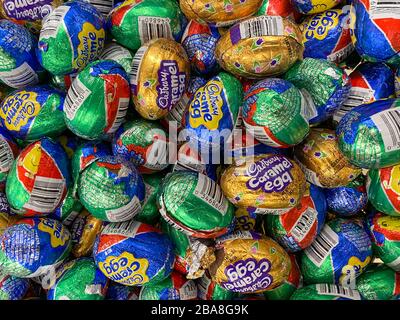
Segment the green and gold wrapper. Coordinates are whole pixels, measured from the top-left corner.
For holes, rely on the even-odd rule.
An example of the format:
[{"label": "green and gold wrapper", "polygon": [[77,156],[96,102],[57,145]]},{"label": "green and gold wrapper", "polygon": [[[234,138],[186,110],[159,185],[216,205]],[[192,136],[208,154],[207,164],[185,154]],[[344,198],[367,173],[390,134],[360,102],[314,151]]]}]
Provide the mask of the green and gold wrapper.
[{"label": "green and gold wrapper", "polygon": [[187,55],[183,47],[178,43],[169,39],[157,39],[149,41],[136,52],[132,65],[132,70],[130,76],[131,92],[136,111],[144,118],[150,120],[156,120],[166,116],[171,109],[179,102],[186,90],[190,76],[190,63]]},{"label": "green and gold wrapper", "polygon": [[302,42],[302,35],[300,30],[296,24],[288,19],[277,16],[259,16],[242,21],[231,27],[228,32],[223,35],[217,44],[216,51],[216,56],[219,63],[223,69],[237,76],[254,79],[269,77],[279,75],[287,71],[298,59],[302,59],[304,48]]},{"label": "green and gold wrapper", "polygon": [[232,300],[237,294],[234,292],[225,289],[220,286],[217,282],[213,280],[208,270],[202,275],[202,277],[196,280],[197,287],[198,291],[198,298],[201,300]]},{"label": "green and gold wrapper", "polygon": [[258,293],[273,289],[281,285],[284,281],[288,279],[291,268],[291,262],[289,256],[284,249],[271,239],[255,232],[247,231],[245,232],[237,232],[224,236],[217,240],[216,262],[209,269],[212,277],[221,287],[232,292],[245,293]]},{"label": "green and gold wrapper", "polygon": [[363,300],[358,290],[343,286],[324,283],[310,285],[297,289],[290,298],[290,300]]},{"label": "green and gold wrapper", "polygon": [[127,74],[130,74],[131,70],[131,66],[134,55],[131,51],[120,45],[114,42],[113,42],[106,44],[103,51],[99,57],[99,60],[112,60],[118,63],[123,67]]},{"label": "green and gold wrapper", "polygon": [[361,174],[361,168],[354,167],[342,154],[339,149],[336,136],[334,130],[318,128],[313,128],[307,138],[300,144],[295,147],[295,158],[303,170],[309,182],[321,187],[328,188],[332,188],[347,185]]},{"label": "green and gold wrapper", "polygon": [[214,238],[228,232],[228,227],[232,223],[234,212],[234,207],[224,196],[219,185],[210,178],[200,173],[189,171],[176,171],[167,175],[164,179],[158,195],[158,204],[161,215],[166,221],[174,227],[190,236],[197,238]]},{"label": "green and gold wrapper", "polygon": [[271,154],[265,154],[263,155],[244,157],[238,160],[227,168],[222,174],[220,184],[225,196],[236,206],[244,208],[251,207],[258,209],[255,213],[266,214],[264,213],[279,214],[288,211],[289,209],[298,205],[306,189],[306,180],[303,172],[296,162],[283,155]]}]

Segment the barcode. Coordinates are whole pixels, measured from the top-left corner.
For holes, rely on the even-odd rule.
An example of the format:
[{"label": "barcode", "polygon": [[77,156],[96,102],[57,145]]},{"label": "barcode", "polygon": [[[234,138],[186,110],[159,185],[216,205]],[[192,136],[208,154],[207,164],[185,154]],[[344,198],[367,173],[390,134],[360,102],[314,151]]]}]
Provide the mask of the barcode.
[{"label": "barcode", "polygon": [[370,15],[371,19],[383,19],[387,18],[400,19],[400,0],[370,0]]},{"label": "barcode", "polygon": [[38,75],[36,73],[26,61],[22,65],[17,68],[10,71],[4,71],[0,72],[0,78],[4,83],[10,87],[17,89],[25,87],[29,85],[36,85],[39,81]]},{"label": "barcode", "polygon": [[112,43],[107,46],[106,47],[102,53],[99,58],[99,60],[112,60],[116,61],[119,60],[123,58],[127,58],[131,57],[131,55],[130,51],[123,47],[115,43]]},{"label": "barcode", "polygon": [[136,53],[132,61],[131,67],[130,78],[130,83],[134,85],[137,85],[137,79],[139,74],[140,68],[141,63],[144,55],[146,52],[148,48],[149,47],[144,46],[140,48],[139,49]]},{"label": "barcode", "polygon": [[386,152],[388,152],[400,149],[400,108],[395,108],[393,109],[386,110],[371,116],[372,121],[373,121],[381,134],[385,149]]},{"label": "barcode", "polygon": [[134,237],[138,228],[139,228],[140,224],[141,223],[134,220],[130,220],[128,221],[115,223],[111,223],[106,226],[102,232],[102,234],[107,235],[120,235],[128,237]]},{"label": "barcode", "polygon": [[318,294],[323,295],[333,295],[348,298],[354,300],[361,300],[361,297],[358,291],[350,288],[339,286],[341,285],[327,284],[315,284]]},{"label": "barcode", "polygon": [[327,60],[335,63],[339,63],[341,62],[348,57],[350,53],[354,50],[354,45],[351,43],[343,48],[329,55],[328,54]]},{"label": "barcode", "polygon": [[141,210],[141,205],[140,200],[136,197],[138,196],[135,196],[130,200],[131,201],[122,207],[114,209],[108,210],[106,210],[106,215],[109,220],[113,222],[114,221],[116,222],[131,219]]},{"label": "barcode", "polygon": [[44,213],[50,213],[55,210],[60,200],[66,185],[65,180],[61,179],[56,179],[39,176],[36,176],[29,200],[24,206],[24,208]]},{"label": "barcode", "polygon": [[153,39],[162,38],[173,39],[172,33],[170,25],[170,19],[166,18],[147,16],[138,16],[139,33],[142,45]]},{"label": "barcode", "polygon": [[189,300],[196,299],[197,297],[197,287],[194,281],[192,280],[187,280],[185,284],[179,289],[179,294],[180,300]]},{"label": "barcode", "polygon": [[325,225],[321,232],[313,242],[310,246],[305,249],[305,252],[308,257],[316,266],[320,267],[333,248],[337,245],[339,241],[338,236],[328,225]]},{"label": "barcode", "polygon": [[303,212],[290,231],[290,232],[294,239],[298,242],[302,241],[304,238],[308,233],[316,220],[317,216],[317,213],[315,209],[311,208],[307,208],[305,212]]},{"label": "barcode", "polygon": [[181,124],[184,113],[187,108],[189,104],[190,98],[186,92],[179,101],[171,110],[167,115],[166,118],[169,121],[174,121],[178,123],[179,124]]},{"label": "barcode", "polygon": [[47,38],[55,37],[57,34],[59,26],[62,25],[62,22],[65,16],[70,9],[70,7],[68,6],[61,6],[59,7],[58,7],[47,16],[43,22],[42,27],[40,34],[40,39]]},{"label": "barcode", "polygon": [[129,98],[119,98],[119,101],[117,113],[116,117],[112,126],[108,132],[109,133],[114,133],[120,126],[124,120],[128,110],[129,104]]},{"label": "barcode", "polygon": [[66,115],[69,120],[73,120],[79,108],[91,93],[91,90],[86,87],[80,80],[79,78],[75,78],[70,88],[69,88],[67,96],[65,101],[64,110]]},{"label": "barcode", "polygon": [[114,5],[114,0],[89,0],[90,4],[92,4],[103,16],[107,16],[113,7]]},{"label": "barcode", "polygon": [[311,118],[312,119],[318,115],[317,109],[315,105],[314,101],[310,93],[305,89],[300,89],[300,92],[302,96],[301,103],[301,114],[304,119],[308,122]]},{"label": "barcode", "polygon": [[284,35],[283,21],[281,17],[275,16],[260,16],[262,17],[257,17],[244,22],[240,23],[240,38],[242,39],[255,37],[270,36],[280,36]]},{"label": "barcode", "polygon": [[255,126],[253,126],[249,124],[245,121],[243,121],[248,132],[250,134],[257,140],[260,142],[269,146],[276,147],[280,147],[281,145],[272,140],[267,134],[263,127]]},{"label": "barcode", "polygon": [[208,289],[210,286],[212,282],[210,278],[205,274],[200,278],[198,280],[197,278],[198,297],[202,300],[206,300],[207,298]]},{"label": "barcode", "polygon": [[0,139],[0,172],[4,173],[9,171],[14,160],[14,156],[11,148],[7,141],[3,139]]},{"label": "barcode", "polygon": [[198,174],[198,181],[195,189],[193,193],[196,196],[209,204],[213,207],[217,209],[224,216],[228,207],[228,201],[224,196],[219,185],[212,180],[208,177],[202,174]]}]

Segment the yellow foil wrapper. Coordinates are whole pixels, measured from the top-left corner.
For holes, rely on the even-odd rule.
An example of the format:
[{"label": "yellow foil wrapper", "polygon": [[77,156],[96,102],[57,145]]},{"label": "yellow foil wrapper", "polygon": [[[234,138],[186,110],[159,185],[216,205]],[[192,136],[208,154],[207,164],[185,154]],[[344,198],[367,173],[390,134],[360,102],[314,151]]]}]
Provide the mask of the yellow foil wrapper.
[{"label": "yellow foil wrapper", "polygon": [[274,213],[279,214],[279,210],[287,211],[288,208],[292,208],[298,204],[306,190],[306,180],[304,174],[298,164],[294,161],[282,155],[269,154],[265,154],[254,157],[250,156],[241,158],[225,170],[221,177],[220,184],[224,194],[235,206],[244,208],[251,207],[257,208],[256,213]]},{"label": "yellow foil wrapper", "polygon": [[180,0],[180,6],[182,11],[188,19],[192,19],[204,24],[209,23],[218,26],[226,26],[231,25],[237,21],[253,15],[257,12],[263,0],[249,0],[251,1],[235,0],[224,1],[218,0],[211,1],[209,0]]},{"label": "yellow foil wrapper", "polygon": [[18,221],[18,218],[13,216],[8,215],[7,213],[0,212],[0,235],[2,235],[4,231]]},{"label": "yellow foil wrapper", "polygon": [[156,120],[166,116],[171,109],[177,104],[186,90],[190,75],[190,63],[183,47],[178,43],[172,40],[160,38],[150,41],[139,49],[135,56],[133,65],[137,59],[141,59],[136,74],[131,79],[132,93],[136,111],[144,118],[150,120]]},{"label": "yellow foil wrapper", "polygon": [[216,251],[217,260],[210,268],[210,273],[214,281],[224,288],[230,291],[244,293],[257,293],[271,290],[277,287],[287,280],[292,266],[289,255],[278,243],[267,237],[255,233],[245,232],[241,232],[232,235],[229,240],[224,240],[221,248]]},{"label": "yellow foil wrapper", "polygon": [[339,150],[335,133],[333,130],[327,129],[314,128],[310,132],[309,136],[300,144],[295,147],[295,158],[302,168],[308,181],[316,185],[326,188],[332,188],[346,185],[357,177],[362,172],[361,168],[358,168],[349,163],[347,159],[343,156]]},{"label": "yellow foil wrapper", "polygon": [[279,75],[287,71],[295,62],[303,57],[304,47],[302,43],[302,34],[299,28],[295,23],[288,19],[277,16],[261,16],[247,19],[231,27],[229,31],[223,35],[217,44],[216,51],[216,57],[220,65],[229,72],[237,76],[242,76],[246,78],[256,79]]}]

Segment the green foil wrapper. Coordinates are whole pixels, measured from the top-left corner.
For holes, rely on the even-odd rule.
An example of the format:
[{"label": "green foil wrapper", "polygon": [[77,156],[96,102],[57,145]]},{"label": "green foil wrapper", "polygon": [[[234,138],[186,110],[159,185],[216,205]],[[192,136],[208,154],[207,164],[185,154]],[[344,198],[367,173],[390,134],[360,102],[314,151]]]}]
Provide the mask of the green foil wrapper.
[{"label": "green foil wrapper", "polygon": [[213,280],[208,271],[206,271],[202,277],[196,280],[198,291],[198,298],[202,300],[232,300],[237,294],[237,293],[227,290],[221,287],[217,282]]},{"label": "green foil wrapper", "polygon": [[296,290],[290,298],[290,300],[361,300],[360,294],[357,290],[344,287],[339,285],[325,284],[314,284],[312,285],[306,286]]},{"label": "green foil wrapper", "polygon": [[155,173],[150,175],[143,175],[143,178],[146,192],[144,201],[142,206],[142,210],[135,216],[135,220],[152,225],[154,225],[160,220],[161,216],[158,209],[157,202],[157,195],[159,191],[163,177],[163,175],[159,173]]}]

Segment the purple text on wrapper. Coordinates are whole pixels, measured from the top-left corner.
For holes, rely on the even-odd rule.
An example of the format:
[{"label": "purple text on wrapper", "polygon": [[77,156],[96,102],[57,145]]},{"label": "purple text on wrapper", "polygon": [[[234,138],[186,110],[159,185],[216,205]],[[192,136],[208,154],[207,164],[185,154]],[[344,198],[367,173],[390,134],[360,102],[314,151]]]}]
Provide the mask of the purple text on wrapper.
[{"label": "purple text on wrapper", "polygon": [[243,261],[243,260],[238,261],[231,265],[225,268],[225,274],[228,278],[228,281],[221,283],[221,286],[226,289],[235,292],[240,292],[244,293],[267,289],[271,285],[273,281],[273,277],[269,272],[271,268],[271,264],[269,260],[264,258],[258,261],[254,258],[250,258]]},{"label": "purple text on wrapper", "polygon": [[4,9],[7,13],[8,17],[18,20],[27,20],[29,21],[40,20],[44,18],[51,13],[53,9],[51,4],[53,0],[4,0],[2,5]]},{"label": "purple text on wrapper", "polygon": [[250,165],[247,170],[247,175],[251,177],[246,184],[247,188],[254,190],[262,189],[265,193],[279,192],[283,191],[293,180],[293,178],[290,172],[294,166],[288,159],[282,156],[275,156],[264,158],[258,161],[251,164]]},{"label": "purple text on wrapper", "polygon": [[157,101],[157,105],[162,109],[166,109],[171,110],[174,105],[180,100],[185,90],[186,79],[186,75],[184,72],[180,72],[177,62],[174,60],[162,60],[158,72],[158,80],[159,84],[156,88],[158,93]]}]

